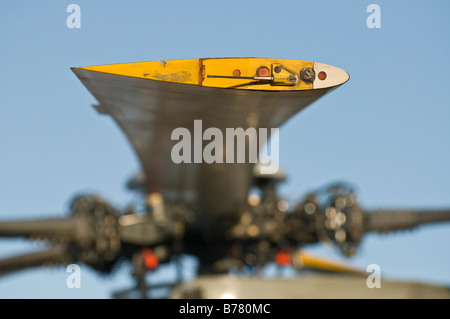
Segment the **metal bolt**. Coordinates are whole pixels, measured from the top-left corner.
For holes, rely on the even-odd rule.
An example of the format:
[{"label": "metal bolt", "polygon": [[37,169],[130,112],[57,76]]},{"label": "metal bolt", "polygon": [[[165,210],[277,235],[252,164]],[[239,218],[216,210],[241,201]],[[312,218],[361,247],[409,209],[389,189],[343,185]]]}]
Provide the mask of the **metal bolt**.
[{"label": "metal bolt", "polygon": [[303,82],[307,83],[311,83],[314,81],[315,77],[315,72],[313,68],[303,68],[300,72],[300,78]]},{"label": "metal bolt", "polygon": [[292,75],[287,78],[287,79],[290,83],[295,84],[297,83],[297,77]]}]

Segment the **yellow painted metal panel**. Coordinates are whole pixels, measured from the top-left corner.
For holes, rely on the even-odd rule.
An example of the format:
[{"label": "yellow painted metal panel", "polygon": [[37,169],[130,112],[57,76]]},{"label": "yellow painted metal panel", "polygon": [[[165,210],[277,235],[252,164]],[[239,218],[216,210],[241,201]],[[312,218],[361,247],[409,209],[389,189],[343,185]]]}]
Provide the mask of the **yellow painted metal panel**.
[{"label": "yellow painted metal panel", "polygon": [[176,60],[164,61],[166,60],[148,62],[126,63],[95,66],[83,67],[81,69],[125,76],[154,80],[171,82],[189,84],[198,84],[199,68],[199,59],[188,59],[184,60]]},{"label": "yellow painted metal panel", "polygon": [[[261,58],[207,58],[203,59],[165,60],[149,62],[127,63],[84,67],[80,68],[85,70],[145,79],[175,83],[196,85],[208,87],[264,91],[294,91],[333,87],[340,85],[347,81],[349,77],[345,71],[335,67],[308,61],[285,59]],[[301,71],[309,68],[313,72],[328,72],[326,80],[317,79],[316,74],[312,74],[313,78],[309,81],[302,78]],[[258,73],[259,68],[263,68],[268,72]]]}]

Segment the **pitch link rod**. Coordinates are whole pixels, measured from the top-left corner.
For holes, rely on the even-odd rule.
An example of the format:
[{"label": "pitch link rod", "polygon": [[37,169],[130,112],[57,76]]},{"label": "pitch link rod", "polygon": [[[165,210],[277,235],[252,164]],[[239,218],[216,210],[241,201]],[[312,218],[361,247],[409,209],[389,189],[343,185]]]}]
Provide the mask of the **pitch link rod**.
[{"label": "pitch link rod", "polygon": [[213,75],[207,75],[207,78],[215,78],[234,79],[246,79],[262,81],[272,81],[275,79],[272,77],[255,77],[237,76],[231,76]]}]

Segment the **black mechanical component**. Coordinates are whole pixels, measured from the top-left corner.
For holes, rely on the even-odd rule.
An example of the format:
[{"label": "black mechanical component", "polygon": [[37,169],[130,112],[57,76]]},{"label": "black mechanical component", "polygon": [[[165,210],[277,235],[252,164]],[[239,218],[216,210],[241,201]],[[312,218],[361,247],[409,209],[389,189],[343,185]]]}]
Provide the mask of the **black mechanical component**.
[{"label": "black mechanical component", "polygon": [[[49,250],[50,251],[21,256],[24,260],[28,258],[35,261],[27,266],[35,266],[41,263],[51,262],[55,263],[72,262],[80,261],[99,271],[106,272],[110,271],[118,258],[121,247],[121,242],[118,223],[118,212],[103,200],[95,196],[78,196],[72,201],[70,217],[66,219],[62,218],[55,219],[24,221],[4,222],[0,223],[0,236],[7,237],[26,237],[31,239],[35,238],[61,244]],[[19,265],[22,260],[18,257],[14,257],[9,260],[11,265],[15,262]],[[3,264],[4,260],[0,265],[0,272]]]},{"label": "black mechanical component", "polygon": [[406,229],[411,229],[424,224],[450,221],[450,210],[384,210],[368,211],[363,209],[358,205],[353,188],[345,184],[335,184],[325,189],[309,194],[303,202],[296,206],[291,215],[287,218],[286,223],[291,224],[290,231],[286,236],[298,242],[332,241],[340,248],[344,255],[351,256],[356,252],[357,247],[365,233],[373,231],[380,233],[396,231]]},{"label": "black mechanical component", "polygon": [[[81,262],[102,273],[109,273],[120,259],[128,259],[133,267],[132,275],[136,278],[136,287],[117,293],[116,297],[123,297],[137,291],[142,298],[148,297],[149,289],[156,288],[145,283],[146,271],[155,269],[155,265],[169,261],[171,256],[183,254],[194,254],[199,258],[199,274],[225,273],[232,268],[247,267],[256,271],[266,263],[276,260],[280,251],[294,251],[299,244],[317,243],[323,241],[334,242],[347,257],[353,255],[366,232],[387,232],[412,228],[423,224],[450,221],[450,211],[402,211],[398,210],[366,211],[358,205],[353,187],[343,184],[335,184],[309,194],[290,211],[286,201],[279,198],[276,191],[277,184],[285,178],[281,174],[274,177],[255,176],[255,187],[259,195],[249,201],[249,207],[241,215],[236,223],[216,240],[213,245],[198,232],[195,225],[198,221],[193,211],[180,203],[164,203],[164,206],[147,207],[147,214],[137,214],[132,211],[120,212],[97,196],[78,196],[72,201],[70,217],[44,220],[0,222],[0,237],[22,237],[45,240],[53,244],[48,250],[0,260],[0,275],[27,268],[50,264],[64,264]],[[145,256],[145,251],[152,252]]]},{"label": "black mechanical component", "polygon": [[119,215],[117,210],[98,197],[94,196],[79,196],[73,200],[71,205],[72,213],[72,218],[76,226],[75,240],[70,247],[74,256],[74,260],[79,260],[95,269],[100,271],[109,272],[114,264],[117,262],[121,246],[121,240],[119,232],[119,225],[118,221]]},{"label": "black mechanical component", "polygon": [[[320,189],[307,195],[304,200],[289,211],[282,207],[288,205],[276,195],[276,180],[257,178],[256,185],[261,192],[260,202],[252,207],[241,216],[240,222],[230,230],[231,237],[238,242],[238,253],[232,255],[234,264],[241,262],[248,265],[255,264],[262,265],[273,259],[279,248],[295,247],[299,244],[307,244],[321,242],[334,242],[346,257],[354,255],[361,240],[366,232],[387,232],[413,228],[423,224],[450,221],[450,210],[432,211],[416,211],[394,210],[370,211],[365,210],[358,204],[354,189],[351,185],[340,183],[335,184]],[[226,264],[231,264],[230,260],[224,258],[219,268],[223,270]]]},{"label": "black mechanical component", "polygon": [[[356,197],[352,187],[344,184],[335,184],[327,188],[329,189],[324,192],[319,192],[318,198],[323,196],[324,200],[315,214],[315,222],[318,239],[322,241],[332,241],[336,243],[345,256],[352,256],[356,251],[356,249],[364,233],[364,215],[363,211],[356,201]],[[308,213],[307,206],[305,212]]]},{"label": "black mechanical component", "polygon": [[50,264],[64,264],[81,262],[104,274],[110,272],[121,257],[131,258],[138,251],[145,247],[153,246],[172,239],[175,235],[179,236],[180,230],[170,222],[165,223],[161,222],[157,223],[150,216],[130,213],[122,214],[98,196],[85,195],[74,198],[70,206],[70,217],[41,220],[32,220],[0,222],[0,237],[24,237],[32,240],[37,239],[50,242],[53,246],[48,250],[0,260],[0,275],[27,268]]}]

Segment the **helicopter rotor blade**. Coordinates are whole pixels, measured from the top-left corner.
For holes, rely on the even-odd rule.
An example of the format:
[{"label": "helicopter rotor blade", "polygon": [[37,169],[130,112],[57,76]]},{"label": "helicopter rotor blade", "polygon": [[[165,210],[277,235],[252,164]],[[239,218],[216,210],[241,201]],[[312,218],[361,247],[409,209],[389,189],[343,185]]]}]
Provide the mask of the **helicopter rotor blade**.
[{"label": "helicopter rotor blade", "polygon": [[67,240],[74,239],[76,230],[76,224],[73,219],[57,218],[56,219],[38,220],[8,221],[4,222],[0,222],[0,237],[39,237],[51,239],[52,238],[65,239]]},{"label": "helicopter rotor blade", "polygon": [[63,245],[57,245],[45,250],[11,257],[0,260],[0,276],[6,275],[15,272],[30,268],[38,267],[47,264],[61,264],[66,263],[69,259],[67,248]]},{"label": "helicopter rotor blade", "polygon": [[364,222],[365,232],[375,231],[376,232],[381,233],[414,228],[421,225],[435,223],[450,222],[450,210],[419,210],[415,211],[411,210],[377,210],[375,211],[371,211],[364,214],[365,221]]}]

